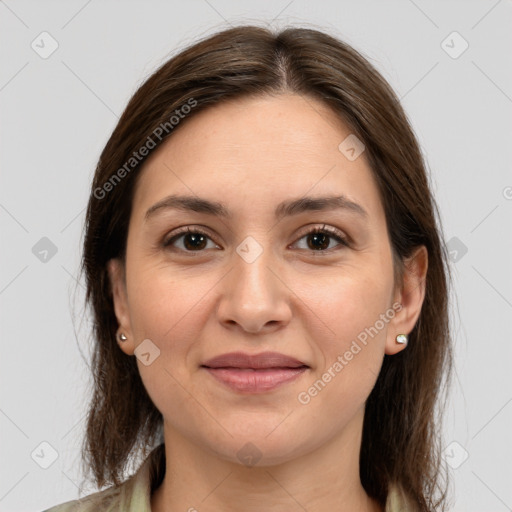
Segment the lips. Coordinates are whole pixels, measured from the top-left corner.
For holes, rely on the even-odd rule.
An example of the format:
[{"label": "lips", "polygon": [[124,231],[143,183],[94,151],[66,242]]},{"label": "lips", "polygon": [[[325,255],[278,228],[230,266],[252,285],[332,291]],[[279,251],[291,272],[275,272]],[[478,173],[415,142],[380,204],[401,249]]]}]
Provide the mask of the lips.
[{"label": "lips", "polygon": [[204,362],[201,366],[213,369],[224,368],[246,369],[261,370],[273,368],[294,369],[308,366],[307,364],[295,358],[276,352],[265,352],[253,355],[240,352],[233,352],[217,356]]},{"label": "lips", "polygon": [[216,380],[237,393],[250,394],[267,393],[299,378],[309,369],[308,365],[298,359],[275,352],[266,352],[254,355],[238,352],[219,355],[205,362],[201,367],[209,373]]}]

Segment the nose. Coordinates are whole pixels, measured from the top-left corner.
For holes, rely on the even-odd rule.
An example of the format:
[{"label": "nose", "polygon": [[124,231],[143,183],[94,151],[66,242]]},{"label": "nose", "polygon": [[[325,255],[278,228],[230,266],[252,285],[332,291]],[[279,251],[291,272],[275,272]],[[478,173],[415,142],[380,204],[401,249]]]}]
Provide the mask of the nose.
[{"label": "nose", "polygon": [[233,258],[233,268],[221,282],[222,289],[220,302],[217,311],[219,321],[226,327],[230,329],[240,329],[249,333],[272,332],[281,328],[289,323],[292,314],[290,301],[292,293],[286,284],[276,260],[272,258],[269,250],[265,250],[255,261],[247,262],[234,251]]}]

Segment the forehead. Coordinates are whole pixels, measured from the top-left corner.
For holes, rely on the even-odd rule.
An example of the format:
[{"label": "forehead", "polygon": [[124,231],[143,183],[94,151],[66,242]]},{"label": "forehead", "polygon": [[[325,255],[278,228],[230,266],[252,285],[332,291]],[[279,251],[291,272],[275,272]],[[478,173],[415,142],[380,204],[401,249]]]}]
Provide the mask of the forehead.
[{"label": "forehead", "polygon": [[238,99],[216,105],[196,114],[189,119],[158,148],[145,163],[138,180],[133,207],[134,212],[144,211],[169,194],[195,195],[231,205],[235,211],[251,213],[256,207],[270,211],[285,198],[340,193],[361,204],[373,216],[383,215],[377,188],[364,152],[354,160],[350,160],[339,148],[340,143],[353,136],[350,129],[325,104],[308,97],[289,94],[285,95]]}]

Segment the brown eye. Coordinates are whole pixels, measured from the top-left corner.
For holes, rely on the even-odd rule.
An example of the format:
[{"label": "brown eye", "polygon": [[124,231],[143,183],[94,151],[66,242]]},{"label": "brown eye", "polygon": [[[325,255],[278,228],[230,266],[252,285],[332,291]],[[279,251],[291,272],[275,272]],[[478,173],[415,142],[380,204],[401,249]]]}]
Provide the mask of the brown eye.
[{"label": "brown eye", "polygon": [[305,239],[307,247],[302,247],[302,248],[313,251],[322,252],[330,251],[334,247],[330,247],[332,240],[338,241],[338,245],[349,247],[347,240],[337,230],[325,227],[316,227],[303,235],[300,240]]},{"label": "brown eye", "polygon": [[[214,247],[212,248],[219,247],[211,241],[209,235],[202,231],[197,229],[186,228],[186,229],[173,235],[173,236],[167,239],[163,242],[163,246],[167,248],[172,247],[187,252],[199,252],[207,248],[208,241],[210,240]],[[175,243],[181,239],[181,247]]]}]

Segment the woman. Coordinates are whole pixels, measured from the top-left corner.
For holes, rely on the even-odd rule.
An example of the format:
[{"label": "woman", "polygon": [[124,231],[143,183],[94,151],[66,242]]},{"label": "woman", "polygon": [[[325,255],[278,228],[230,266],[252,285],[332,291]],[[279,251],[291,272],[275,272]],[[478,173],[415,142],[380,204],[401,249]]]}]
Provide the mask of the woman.
[{"label": "woman", "polygon": [[[165,63],[134,94],[99,159],[88,207],[83,262],[87,280],[87,298],[95,317],[94,388],[82,456],[98,487],[111,486],[88,497],[54,507],[51,512],[116,510],[146,512],[259,510],[444,511],[447,491],[441,484],[437,408],[440,388],[452,367],[447,303],[449,275],[436,206],[416,138],[392,89],[366,59],[343,42],[316,30],[292,27],[275,35],[262,27],[244,26],[226,30],[196,43]],[[131,478],[122,480],[128,462],[138,452],[146,459]]]}]

